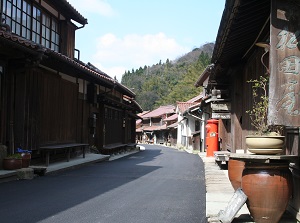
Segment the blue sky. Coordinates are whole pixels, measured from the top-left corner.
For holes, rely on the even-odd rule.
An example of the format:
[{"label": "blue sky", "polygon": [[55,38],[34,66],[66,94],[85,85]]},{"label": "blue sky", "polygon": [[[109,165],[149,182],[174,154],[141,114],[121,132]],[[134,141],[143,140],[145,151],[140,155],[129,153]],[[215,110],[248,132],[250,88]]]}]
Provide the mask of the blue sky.
[{"label": "blue sky", "polygon": [[150,66],[160,61],[164,62],[168,59],[173,60],[206,43],[215,41],[224,7],[225,0],[122,0],[67,0],[71,5],[88,20],[88,24],[83,28],[76,31],[76,48],[80,50],[80,60],[86,63],[90,62],[112,77],[116,77],[120,82],[122,74],[126,71],[139,68],[145,65]]}]

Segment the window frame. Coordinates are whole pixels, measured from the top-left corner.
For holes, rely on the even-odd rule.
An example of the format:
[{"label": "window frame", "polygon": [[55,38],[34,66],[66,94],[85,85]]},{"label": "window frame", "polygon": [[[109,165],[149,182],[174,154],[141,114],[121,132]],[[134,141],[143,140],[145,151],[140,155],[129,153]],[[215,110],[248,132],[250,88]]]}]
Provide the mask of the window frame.
[{"label": "window frame", "polygon": [[32,41],[38,44],[42,44],[44,46],[57,52],[59,52],[60,43],[59,22],[58,18],[55,17],[45,10],[43,10],[41,6],[31,1],[27,0],[5,0],[1,1],[2,11],[2,17],[5,23],[11,27],[11,31],[15,34]]}]

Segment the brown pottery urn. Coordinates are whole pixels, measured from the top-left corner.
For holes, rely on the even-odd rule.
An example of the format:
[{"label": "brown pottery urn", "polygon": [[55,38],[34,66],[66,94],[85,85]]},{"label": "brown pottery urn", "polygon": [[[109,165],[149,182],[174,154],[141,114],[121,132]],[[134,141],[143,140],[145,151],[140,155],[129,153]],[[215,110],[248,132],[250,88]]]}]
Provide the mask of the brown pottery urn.
[{"label": "brown pottery urn", "polygon": [[6,170],[14,170],[22,168],[22,159],[20,158],[4,158],[3,161],[3,169]]},{"label": "brown pottery urn", "polygon": [[245,162],[240,160],[230,159],[229,158],[228,165],[228,176],[231,183],[235,191],[239,188],[241,188],[242,174],[243,171],[245,166]]},{"label": "brown pottery urn", "polygon": [[245,168],[242,175],[242,189],[248,198],[247,202],[247,206],[249,210],[251,215],[254,219],[256,223],[277,223],[280,219],[286,209],[289,200],[292,194],[292,175],[289,169],[288,163],[271,163],[267,164],[263,163],[246,163]]},{"label": "brown pottery urn", "polygon": [[31,154],[29,153],[23,153],[22,156],[22,168],[28,168],[30,164],[31,158]]}]

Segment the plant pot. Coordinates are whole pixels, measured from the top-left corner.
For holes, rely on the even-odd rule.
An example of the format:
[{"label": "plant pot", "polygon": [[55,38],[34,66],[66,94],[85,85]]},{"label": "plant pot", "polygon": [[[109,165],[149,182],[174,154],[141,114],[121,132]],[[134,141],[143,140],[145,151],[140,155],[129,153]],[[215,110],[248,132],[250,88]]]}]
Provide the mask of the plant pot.
[{"label": "plant pot", "polygon": [[292,194],[292,188],[293,184],[292,177],[288,164],[278,163],[272,163],[268,164],[260,163],[253,163],[249,164],[247,163],[243,172],[242,177],[242,189],[248,198],[247,202],[247,206],[249,210],[251,215],[256,223],[277,223],[286,209],[289,200]]},{"label": "plant pot", "polygon": [[285,136],[258,136],[255,135],[251,136],[246,136],[246,144],[249,152],[262,155],[273,155],[281,153],[283,151],[283,147],[285,138]]},{"label": "plant pot", "polygon": [[31,158],[31,154],[29,153],[23,153],[22,156],[22,168],[28,168],[30,164]]},{"label": "plant pot", "polygon": [[4,158],[3,161],[3,169],[7,170],[11,170],[20,169],[22,168],[22,159],[20,158],[21,159],[11,158]]},{"label": "plant pot", "polygon": [[231,183],[235,191],[239,188],[241,188],[242,174],[245,166],[245,162],[243,161],[233,159],[229,159],[228,164],[228,176]]}]

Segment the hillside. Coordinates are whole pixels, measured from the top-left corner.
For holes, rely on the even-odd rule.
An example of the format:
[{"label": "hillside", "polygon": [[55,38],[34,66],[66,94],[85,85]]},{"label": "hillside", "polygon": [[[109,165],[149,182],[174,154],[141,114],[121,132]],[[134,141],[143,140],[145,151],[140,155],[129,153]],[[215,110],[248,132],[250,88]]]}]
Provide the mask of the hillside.
[{"label": "hillside", "polygon": [[201,92],[201,89],[194,87],[194,84],[200,75],[210,62],[211,56],[213,51],[214,43],[208,43],[191,51],[173,61],[167,59],[163,64],[160,60],[157,64],[150,66],[145,66],[135,70],[125,72],[122,77],[121,83],[131,89],[136,93],[136,101],[142,106],[143,110],[152,110],[161,105],[172,104],[176,105],[176,101],[185,101],[197,95]]}]

